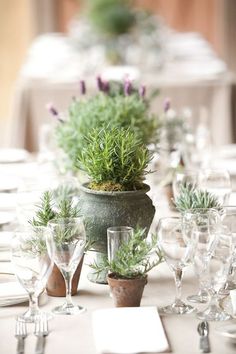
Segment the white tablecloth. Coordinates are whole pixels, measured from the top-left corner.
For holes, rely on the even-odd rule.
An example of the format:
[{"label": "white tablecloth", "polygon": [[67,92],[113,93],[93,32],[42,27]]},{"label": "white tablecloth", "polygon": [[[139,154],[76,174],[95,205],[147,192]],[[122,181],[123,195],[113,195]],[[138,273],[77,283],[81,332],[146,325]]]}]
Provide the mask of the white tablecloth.
[{"label": "white tablecloth", "polygon": [[[109,68],[104,60],[92,49],[87,53],[77,49],[75,40],[61,34],[47,34],[39,37],[34,41],[29,51],[28,56],[17,81],[13,103],[12,118],[12,146],[24,147],[32,151],[37,151],[39,128],[43,122],[48,122],[52,119],[44,107],[49,102],[53,102],[59,111],[66,111],[72,97],[79,95],[79,80],[86,79],[89,87],[88,91],[93,93],[96,83],[96,74],[111,78],[117,75],[117,68]],[[161,113],[164,96],[171,97],[174,108],[179,109],[187,106],[196,111],[195,122],[199,117],[199,106],[206,106],[209,114],[208,121],[212,136],[214,145],[228,144],[232,142],[232,127],[230,107],[231,78],[224,63],[214,53],[207,42],[199,35],[195,33],[187,33],[183,34],[172,34],[166,42],[164,62],[162,67],[123,67],[120,76],[125,73],[129,73],[137,82],[145,84],[149,90],[159,88],[161,92],[153,103],[153,110]]]}]

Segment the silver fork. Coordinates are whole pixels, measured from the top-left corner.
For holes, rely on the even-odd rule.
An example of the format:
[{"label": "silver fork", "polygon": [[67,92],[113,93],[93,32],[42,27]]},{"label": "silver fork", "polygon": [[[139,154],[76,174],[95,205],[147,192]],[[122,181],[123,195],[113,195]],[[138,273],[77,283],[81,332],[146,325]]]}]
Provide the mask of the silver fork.
[{"label": "silver fork", "polygon": [[35,327],[34,334],[38,337],[35,352],[35,354],[42,354],[44,353],[45,345],[45,341],[46,337],[49,333],[48,325],[48,321],[46,317],[47,316],[42,315],[35,323]]},{"label": "silver fork", "polygon": [[17,354],[24,354],[24,340],[27,336],[27,332],[26,323],[23,321],[19,319],[17,319],[16,322],[15,332],[15,336],[17,339]]}]

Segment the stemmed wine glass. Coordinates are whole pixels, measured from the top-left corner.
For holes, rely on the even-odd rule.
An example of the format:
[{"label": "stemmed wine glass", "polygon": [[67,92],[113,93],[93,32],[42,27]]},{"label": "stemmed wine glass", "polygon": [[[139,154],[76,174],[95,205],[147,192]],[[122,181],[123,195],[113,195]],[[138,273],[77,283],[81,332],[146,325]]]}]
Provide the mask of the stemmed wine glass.
[{"label": "stemmed wine glass", "polygon": [[232,190],[230,176],[228,171],[223,169],[206,169],[200,171],[198,176],[198,180],[199,188],[205,190],[206,190],[217,197],[219,201],[222,205],[228,205],[230,196]]},{"label": "stemmed wine glass", "polygon": [[211,258],[210,256],[207,262],[207,266],[205,272],[203,272],[202,277],[204,277],[204,280],[211,298],[210,302],[207,308],[202,311],[197,313],[197,317],[204,320],[211,321],[220,321],[227,320],[232,317],[224,311],[219,305],[220,290],[224,288],[226,283],[230,265],[232,256],[232,239],[231,235],[227,233],[227,231],[222,228],[219,233],[218,238],[217,245]]},{"label": "stemmed wine glass", "polygon": [[48,238],[47,243],[50,255],[62,274],[65,280],[66,290],[66,300],[64,304],[53,309],[53,312],[57,314],[72,315],[80,313],[85,310],[82,306],[74,305],[71,298],[71,287],[73,275],[84,253],[86,241],[86,235],[82,217],[70,218],[59,219],[55,221],[51,221],[48,225],[50,230],[51,237]]},{"label": "stemmed wine glass", "polygon": [[[47,251],[46,241],[48,230],[46,227],[33,227],[21,227],[20,231],[15,232],[12,242],[12,260],[16,276],[21,284],[29,294],[29,309],[22,315],[19,317],[26,322],[34,322],[42,313],[38,306],[38,298],[41,292],[45,289],[46,283],[53,267],[53,263]],[[52,316],[50,314],[46,314],[48,318]]]},{"label": "stemmed wine glass", "polygon": [[191,237],[192,234],[197,236],[198,241],[194,258],[194,270],[199,282],[199,290],[198,294],[188,296],[187,299],[188,301],[198,303],[206,303],[208,300],[208,293],[205,288],[204,278],[200,275],[205,271],[208,258],[211,256],[217,243],[217,233],[221,224],[220,214],[217,210],[209,208],[210,209],[195,209],[186,211],[183,215],[183,230],[185,237]]},{"label": "stemmed wine glass", "polygon": [[190,313],[195,310],[193,307],[184,303],[181,299],[181,288],[183,271],[185,267],[192,263],[195,251],[197,244],[197,235],[192,234],[190,238],[183,237],[182,226],[182,219],[175,217],[168,217],[160,219],[157,230],[158,234],[159,242],[160,247],[163,253],[163,255],[171,271],[174,273],[176,289],[176,297],[174,303],[165,307],[161,308],[160,311],[166,314],[186,314]]}]

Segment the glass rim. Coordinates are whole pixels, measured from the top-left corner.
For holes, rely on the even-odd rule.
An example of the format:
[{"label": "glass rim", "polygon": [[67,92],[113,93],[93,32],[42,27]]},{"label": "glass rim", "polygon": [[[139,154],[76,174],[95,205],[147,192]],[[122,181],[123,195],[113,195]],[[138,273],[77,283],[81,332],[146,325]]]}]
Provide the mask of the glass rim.
[{"label": "glass rim", "polygon": [[134,228],[130,226],[114,226],[107,228],[107,234],[108,232],[111,233],[127,231],[134,231]]},{"label": "glass rim", "polygon": [[81,215],[80,217],[70,218],[60,218],[56,220],[51,220],[47,223],[47,227],[49,227],[55,225],[55,226],[59,225],[68,224],[66,225],[71,224],[75,224],[79,222],[77,221],[82,221],[82,223],[84,219]]}]

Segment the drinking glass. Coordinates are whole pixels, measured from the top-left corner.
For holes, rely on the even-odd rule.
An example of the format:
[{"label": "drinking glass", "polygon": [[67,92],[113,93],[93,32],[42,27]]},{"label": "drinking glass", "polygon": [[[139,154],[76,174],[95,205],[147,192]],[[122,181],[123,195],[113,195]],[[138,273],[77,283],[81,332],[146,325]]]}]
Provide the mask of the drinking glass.
[{"label": "drinking glass", "polygon": [[225,229],[230,235],[231,233],[233,248],[233,255],[231,264],[229,270],[227,281],[225,288],[226,291],[232,290],[236,288],[236,281],[235,277],[236,273],[236,206],[227,206],[225,207],[224,207],[221,214],[221,218],[222,224]]},{"label": "drinking glass", "polygon": [[198,303],[206,303],[208,300],[208,293],[205,288],[205,284],[201,275],[205,271],[208,258],[211,257],[217,242],[217,234],[221,225],[220,215],[217,210],[209,208],[211,209],[199,209],[189,210],[184,213],[183,218],[183,230],[185,237],[191,237],[191,234],[195,234],[198,239],[198,241],[194,258],[194,270],[199,282],[199,290],[198,294],[188,296],[187,299],[188,301]]},{"label": "drinking glass", "polygon": [[222,205],[228,205],[231,192],[232,191],[231,184],[230,176],[228,171],[223,169],[206,169],[199,172],[198,179],[199,188],[205,190],[206,190],[217,197],[219,201]]},{"label": "drinking glass", "polygon": [[158,234],[159,242],[160,247],[163,253],[163,255],[171,271],[174,273],[176,289],[176,295],[174,303],[160,309],[161,312],[169,314],[186,314],[190,313],[195,310],[193,307],[184,303],[181,299],[181,290],[183,271],[185,267],[192,263],[197,243],[197,239],[195,234],[191,234],[191,238],[183,237],[182,226],[182,219],[175,217],[169,217],[160,219],[157,230]]},{"label": "drinking glass", "polygon": [[61,272],[64,278],[66,287],[66,300],[64,304],[53,309],[53,312],[57,314],[72,315],[83,312],[85,309],[81,306],[73,304],[71,296],[71,286],[73,275],[84,253],[86,241],[86,235],[82,217],[70,218],[59,219],[55,221],[51,221],[48,225],[50,230],[51,237],[47,238],[47,244],[49,249],[49,253],[55,263]]},{"label": "drinking glass", "polygon": [[226,233],[223,229],[221,229],[218,238],[217,245],[213,253],[212,257],[208,258],[206,270],[202,275],[205,283],[208,289],[209,294],[211,298],[208,306],[204,311],[198,312],[197,317],[200,319],[210,321],[220,321],[227,320],[232,317],[224,311],[219,305],[219,301],[220,291],[224,287],[227,280],[228,273],[230,265],[232,254],[232,239],[231,235]]},{"label": "drinking glass", "polygon": [[190,185],[194,188],[197,187],[198,177],[198,173],[192,170],[185,170],[187,171],[180,172],[176,172],[173,179],[172,185],[175,202],[179,196],[181,192],[182,187],[185,186]]},{"label": "drinking glass", "polygon": [[132,227],[126,226],[120,226],[116,227],[109,227],[107,230],[107,238],[108,256],[108,260],[110,261],[114,259],[117,252],[121,244],[129,241],[129,240],[133,235],[134,230]]},{"label": "drinking glass", "polygon": [[41,292],[45,289],[46,283],[51,272],[52,271],[53,263],[48,253],[46,245],[46,239],[48,237],[48,229],[44,227],[24,227],[19,231],[15,232],[12,243],[12,260],[16,276],[21,284],[29,294],[29,308],[20,318],[26,322],[34,322],[42,313],[38,306],[38,298]]}]

